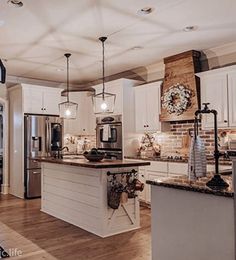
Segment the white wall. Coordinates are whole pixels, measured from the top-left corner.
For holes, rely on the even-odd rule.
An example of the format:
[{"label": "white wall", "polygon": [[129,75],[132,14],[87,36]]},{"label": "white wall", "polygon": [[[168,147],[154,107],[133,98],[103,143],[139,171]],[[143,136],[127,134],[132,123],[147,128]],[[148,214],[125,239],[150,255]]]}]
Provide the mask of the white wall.
[{"label": "white wall", "polygon": [[8,193],[9,185],[9,153],[8,154],[9,147],[9,142],[8,123],[8,104],[7,89],[5,84],[0,84],[0,102],[3,106],[3,126],[4,130],[3,135],[3,183],[1,189],[1,191],[3,194],[7,194]]}]

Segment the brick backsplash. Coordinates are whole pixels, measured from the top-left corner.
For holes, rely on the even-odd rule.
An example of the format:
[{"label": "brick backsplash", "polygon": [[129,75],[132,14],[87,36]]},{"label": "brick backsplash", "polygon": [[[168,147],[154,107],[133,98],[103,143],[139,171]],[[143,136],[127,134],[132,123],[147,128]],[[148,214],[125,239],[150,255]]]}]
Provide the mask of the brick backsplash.
[{"label": "brick backsplash", "polygon": [[[192,121],[180,121],[176,122],[171,122],[170,125],[170,130],[169,132],[161,133],[156,133],[155,136],[156,141],[161,145],[162,156],[163,155],[165,154],[179,152],[182,147],[183,137],[184,136],[189,134],[189,130],[193,135],[194,127],[194,122]],[[214,134],[213,130],[202,130],[201,127],[201,123],[199,123],[199,136],[201,137],[205,144],[206,150],[207,155],[213,155],[214,147]],[[223,143],[219,140],[222,140],[222,134],[225,134],[227,139],[228,134],[236,134],[236,129],[220,129],[218,130],[219,144]],[[227,149],[227,147],[226,146],[222,146],[218,148],[223,151]]]}]

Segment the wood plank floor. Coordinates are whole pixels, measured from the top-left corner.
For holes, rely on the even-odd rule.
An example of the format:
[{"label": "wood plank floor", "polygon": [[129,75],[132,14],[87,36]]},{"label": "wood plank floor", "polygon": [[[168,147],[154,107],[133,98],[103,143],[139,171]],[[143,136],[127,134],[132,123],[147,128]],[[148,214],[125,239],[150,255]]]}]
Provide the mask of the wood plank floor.
[{"label": "wood plank floor", "polygon": [[111,259],[114,260],[118,259],[127,260],[151,260],[150,209],[141,207],[141,229],[129,232],[103,239],[74,226],[50,216],[44,213],[40,212],[40,200],[29,200],[25,201],[10,195],[0,195],[0,243],[6,250],[16,248],[22,251],[22,256],[18,257],[14,257],[14,259],[35,260],[45,259],[50,260],[58,259],[63,260],[107,260]]}]

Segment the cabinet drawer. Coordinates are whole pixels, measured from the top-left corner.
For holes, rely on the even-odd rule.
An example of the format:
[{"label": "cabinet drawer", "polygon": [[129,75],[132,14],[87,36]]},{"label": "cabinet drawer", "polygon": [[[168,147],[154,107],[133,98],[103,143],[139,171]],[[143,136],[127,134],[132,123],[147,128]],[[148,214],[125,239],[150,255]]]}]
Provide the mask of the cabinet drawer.
[{"label": "cabinet drawer", "polygon": [[148,180],[160,180],[167,177],[167,173],[157,172],[148,172]]},{"label": "cabinet drawer", "polygon": [[170,174],[181,175],[187,175],[188,173],[188,164],[186,163],[169,163],[169,169],[168,173]]},{"label": "cabinet drawer", "polygon": [[[219,169],[220,171],[223,170],[227,170],[232,169],[232,166],[228,165],[219,165]],[[207,172],[211,172],[210,171],[214,172],[215,170],[215,165],[213,164],[208,164],[207,167]]]},{"label": "cabinet drawer", "polygon": [[152,161],[150,166],[148,166],[145,168],[149,171],[159,172],[166,173],[168,172],[168,163],[166,162],[154,162]]}]

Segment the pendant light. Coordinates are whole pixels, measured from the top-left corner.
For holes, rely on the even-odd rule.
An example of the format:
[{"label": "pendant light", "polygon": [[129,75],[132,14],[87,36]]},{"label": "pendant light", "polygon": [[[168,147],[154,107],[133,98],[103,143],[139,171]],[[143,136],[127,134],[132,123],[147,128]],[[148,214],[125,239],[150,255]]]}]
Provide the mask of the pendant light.
[{"label": "pendant light", "polygon": [[67,53],[63,55],[66,57],[67,61],[67,99],[66,101],[59,104],[59,113],[61,118],[68,119],[76,119],[78,107],[78,104],[70,101],[69,98],[69,59],[71,55],[70,53]]},{"label": "pendant light", "polygon": [[107,39],[107,37],[100,37],[99,39],[102,43],[102,53],[103,57],[102,64],[102,92],[97,94],[94,94],[92,97],[93,104],[94,108],[94,113],[97,114],[102,114],[113,113],[114,111],[115,102],[116,98],[116,95],[111,93],[105,92],[105,42]]}]

